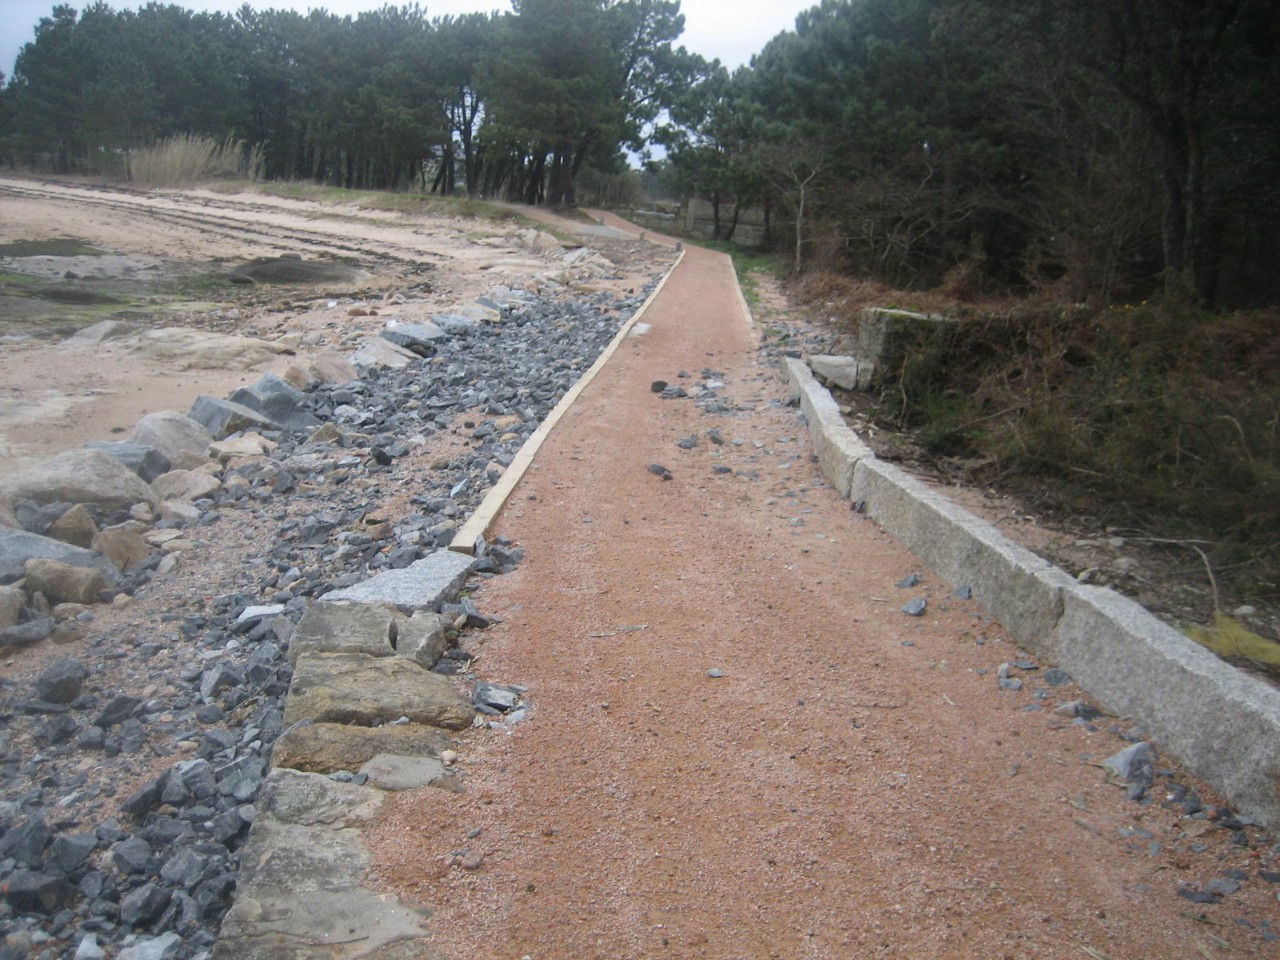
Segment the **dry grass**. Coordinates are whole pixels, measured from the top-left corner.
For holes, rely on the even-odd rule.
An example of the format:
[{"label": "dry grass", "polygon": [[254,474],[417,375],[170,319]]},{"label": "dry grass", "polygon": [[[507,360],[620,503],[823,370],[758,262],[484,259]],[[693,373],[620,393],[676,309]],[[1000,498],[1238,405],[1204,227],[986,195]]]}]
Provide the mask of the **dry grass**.
[{"label": "dry grass", "polygon": [[969,319],[913,333],[896,368],[879,372],[878,414],[893,426],[909,428],[928,453],[950,464],[982,463],[984,482],[1056,488],[1060,502],[1085,504],[1159,535],[1208,542],[1207,554],[1236,594],[1270,601],[1280,598],[1280,316],[1273,311],[1214,315],[1182,298],[1170,297],[1098,310],[1025,301],[956,302],[947,291],[903,292],[873,282],[814,274],[797,281],[796,292],[816,312],[853,332],[863,307],[894,307]]},{"label": "dry grass", "polygon": [[196,134],[185,134],[168,138],[138,152],[133,156],[130,166],[130,180],[138,186],[154,188],[189,187],[209,180],[226,179],[258,179],[263,161],[260,147],[247,148],[239,141],[229,138],[220,142],[210,137]]}]

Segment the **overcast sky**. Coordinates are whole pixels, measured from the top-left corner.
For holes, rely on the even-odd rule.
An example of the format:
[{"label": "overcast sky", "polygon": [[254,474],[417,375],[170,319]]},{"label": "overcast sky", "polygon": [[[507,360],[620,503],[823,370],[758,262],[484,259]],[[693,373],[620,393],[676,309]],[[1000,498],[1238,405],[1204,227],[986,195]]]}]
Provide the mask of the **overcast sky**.
[{"label": "overcast sky", "polygon": [[[682,0],[681,7],[686,19],[686,31],[677,43],[710,59],[717,58],[731,68],[745,63],[779,32],[793,29],[796,13],[817,4],[818,0]],[[0,70],[8,77],[19,49],[33,39],[35,26],[42,17],[49,17],[55,4],[54,0],[0,0]],[[267,0],[249,3],[256,10],[293,8],[302,11],[318,6],[342,16],[377,9],[384,5],[383,0],[331,0],[324,2],[309,0]],[[424,5],[431,17],[475,11],[510,10],[510,4],[504,0],[425,0]],[[173,0],[189,10],[234,13],[245,0]],[[146,2],[110,2],[114,9],[136,9]],[[76,10],[82,9],[87,3],[67,0]]]}]

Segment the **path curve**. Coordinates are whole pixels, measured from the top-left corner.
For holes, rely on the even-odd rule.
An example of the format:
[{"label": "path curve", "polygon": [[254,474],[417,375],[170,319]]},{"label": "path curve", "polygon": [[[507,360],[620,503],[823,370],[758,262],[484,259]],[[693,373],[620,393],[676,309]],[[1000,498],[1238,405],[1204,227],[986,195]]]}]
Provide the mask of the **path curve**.
[{"label": "path curve", "polygon": [[[449,960],[480,958],[817,958],[896,957],[1123,958],[1272,956],[1259,920],[1280,924],[1274,890],[1255,882],[1215,906],[1192,904],[1178,890],[1200,888],[1234,868],[1252,877],[1275,851],[1234,845],[1230,833],[1171,809],[1128,801],[1095,764],[1125,746],[1108,717],[1089,728],[1053,715],[1054,704],[1080,696],[1073,687],[1049,689],[1028,669],[1021,692],[999,689],[998,665],[1023,658],[1000,628],[842,500],[822,478],[778,372],[763,356],[727,257],[693,246],[645,317],[646,334],[629,337],[552,433],[491,530],[523,545],[529,557],[516,573],[487,582],[476,601],[504,622],[468,640],[483,680],[527,685],[533,715],[516,728],[468,733],[459,760],[466,792],[423,790],[391,796],[370,836],[377,863],[372,881],[433,913],[431,949]],[[691,399],[663,399],[649,388],[659,378],[690,390],[716,379],[735,412],[707,413]],[[925,617],[908,617],[899,607],[917,596],[929,600]],[[915,571],[923,582],[910,590],[895,585]],[[646,469],[655,462],[670,468],[670,481]],[[697,435],[691,451],[675,441]]]}]

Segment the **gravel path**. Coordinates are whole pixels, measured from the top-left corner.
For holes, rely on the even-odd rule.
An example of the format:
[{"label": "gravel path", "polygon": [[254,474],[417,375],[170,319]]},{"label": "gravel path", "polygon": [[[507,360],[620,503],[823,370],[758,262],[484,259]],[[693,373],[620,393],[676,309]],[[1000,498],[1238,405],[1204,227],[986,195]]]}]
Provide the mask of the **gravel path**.
[{"label": "gravel path", "polygon": [[[1047,684],[1044,670],[1007,642],[1000,628],[839,499],[819,476],[797,415],[740,304],[728,258],[694,248],[645,318],[651,329],[627,341],[553,434],[493,528],[526,551],[518,571],[484,583],[473,599],[500,623],[465,639],[481,679],[527,687],[528,720],[471,731],[459,744],[463,794],[426,790],[393,796],[374,834],[377,883],[431,912],[432,948],[451,960],[518,958],[1108,957],[1274,957],[1280,925],[1276,842],[1215,808],[1211,796],[1162,758],[1150,789],[1112,785],[1098,764],[1143,735],[1119,718],[1074,718],[1078,689]],[[901,610],[918,598],[929,601],[922,617]]]},{"label": "gravel path", "polygon": [[[776,373],[779,348],[825,346],[823,333],[776,320],[765,344],[745,315],[727,259],[693,248],[650,312],[552,434],[490,534],[497,546],[469,590],[480,612],[452,663],[460,684],[519,685],[522,709],[455,738],[462,794],[429,789],[391,796],[376,832],[376,884],[431,912],[432,950],[449,960],[663,957],[1269,957],[1277,950],[1280,850],[1161,757],[1151,787],[1110,785],[1098,764],[1143,735],[1119,718],[1078,716],[1079,690],[1059,685],[1004,639],[1001,629],[835,496],[812,465],[807,437]],[[130,599],[90,611],[46,642],[4,650],[0,680],[0,960],[204,958],[234,892],[241,846],[281,722],[290,635],[308,600],[445,544],[541,417],[639,303],[668,255],[591,230],[585,239],[620,266],[590,292],[556,289],[510,308],[500,331],[471,330],[420,366],[309,394],[309,410],[338,429],[311,443],[283,433],[271,455],[228,464],[221,489],[126,586]],[[263,238],[284,251],[345,242],[353,222],[314,211],[279,222],[238,200],[134,199],[114,194],[84,206],[81,234],[100,244],[179,244],[191,258],[232,243],[247,218],[274,226]],[[440,305],[477,295],[489,247],[443,236]],[[370,264],[422,260],[417,221],[377,227],[356,222]],[[286,305],[287,323],[352,334],[370,297],[313,310]],[[419,297],[412,270],[378,280],[388,305]],[[264,332],[277,325],[275,300],[251,314]],[[923,617],[900,612],[923,598]]]}]

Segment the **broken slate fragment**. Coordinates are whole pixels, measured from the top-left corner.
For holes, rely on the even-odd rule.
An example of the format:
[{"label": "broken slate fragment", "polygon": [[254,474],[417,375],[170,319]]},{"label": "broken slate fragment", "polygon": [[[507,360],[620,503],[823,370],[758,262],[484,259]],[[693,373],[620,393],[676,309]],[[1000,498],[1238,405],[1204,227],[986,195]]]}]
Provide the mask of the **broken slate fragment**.
[{"label": "broken slate fragment", "polygon": [[919,575],[913,572],[895,584],[898,589],[908,589],[916,586],[921,583],[921,579]]},{"label": "broken slate fragment", "polygon": [[1112,777],[1124,784],[1140,783],[1148,786],[1154,782],[1154,753],[1149,743],[1139,741],[1103,761],[1101,765]]},{"label": "broken slate fragment", "polygon": [[519,701],[523,689],[518,687],[497,685],[484,682],[477,682],[472,697],[473,702],[481,712],[495,713],[500,712],[506,712],[513,709]]},{"label": "broken slate fragment", "polygon": [[647,468],[648,472],[657,476],[664,480],[670,480],[673,476],[666,467],[660,464],[654,463],[650,463]]},{"label": "broken slate fragment", "polygon": [[1212,904],[1217,902],[1220,898],[1216,895],[1207,891],[1197,890],[1187,887],[1183,887],[1178,890],[1178,895],[1194,903],[1203,904]]},{"label": "broken slate fragment", "polygon": [[901,612],[911,616],[923,616],[926,610],[927,602],[926,598],[915,598],[900,608]]}]

